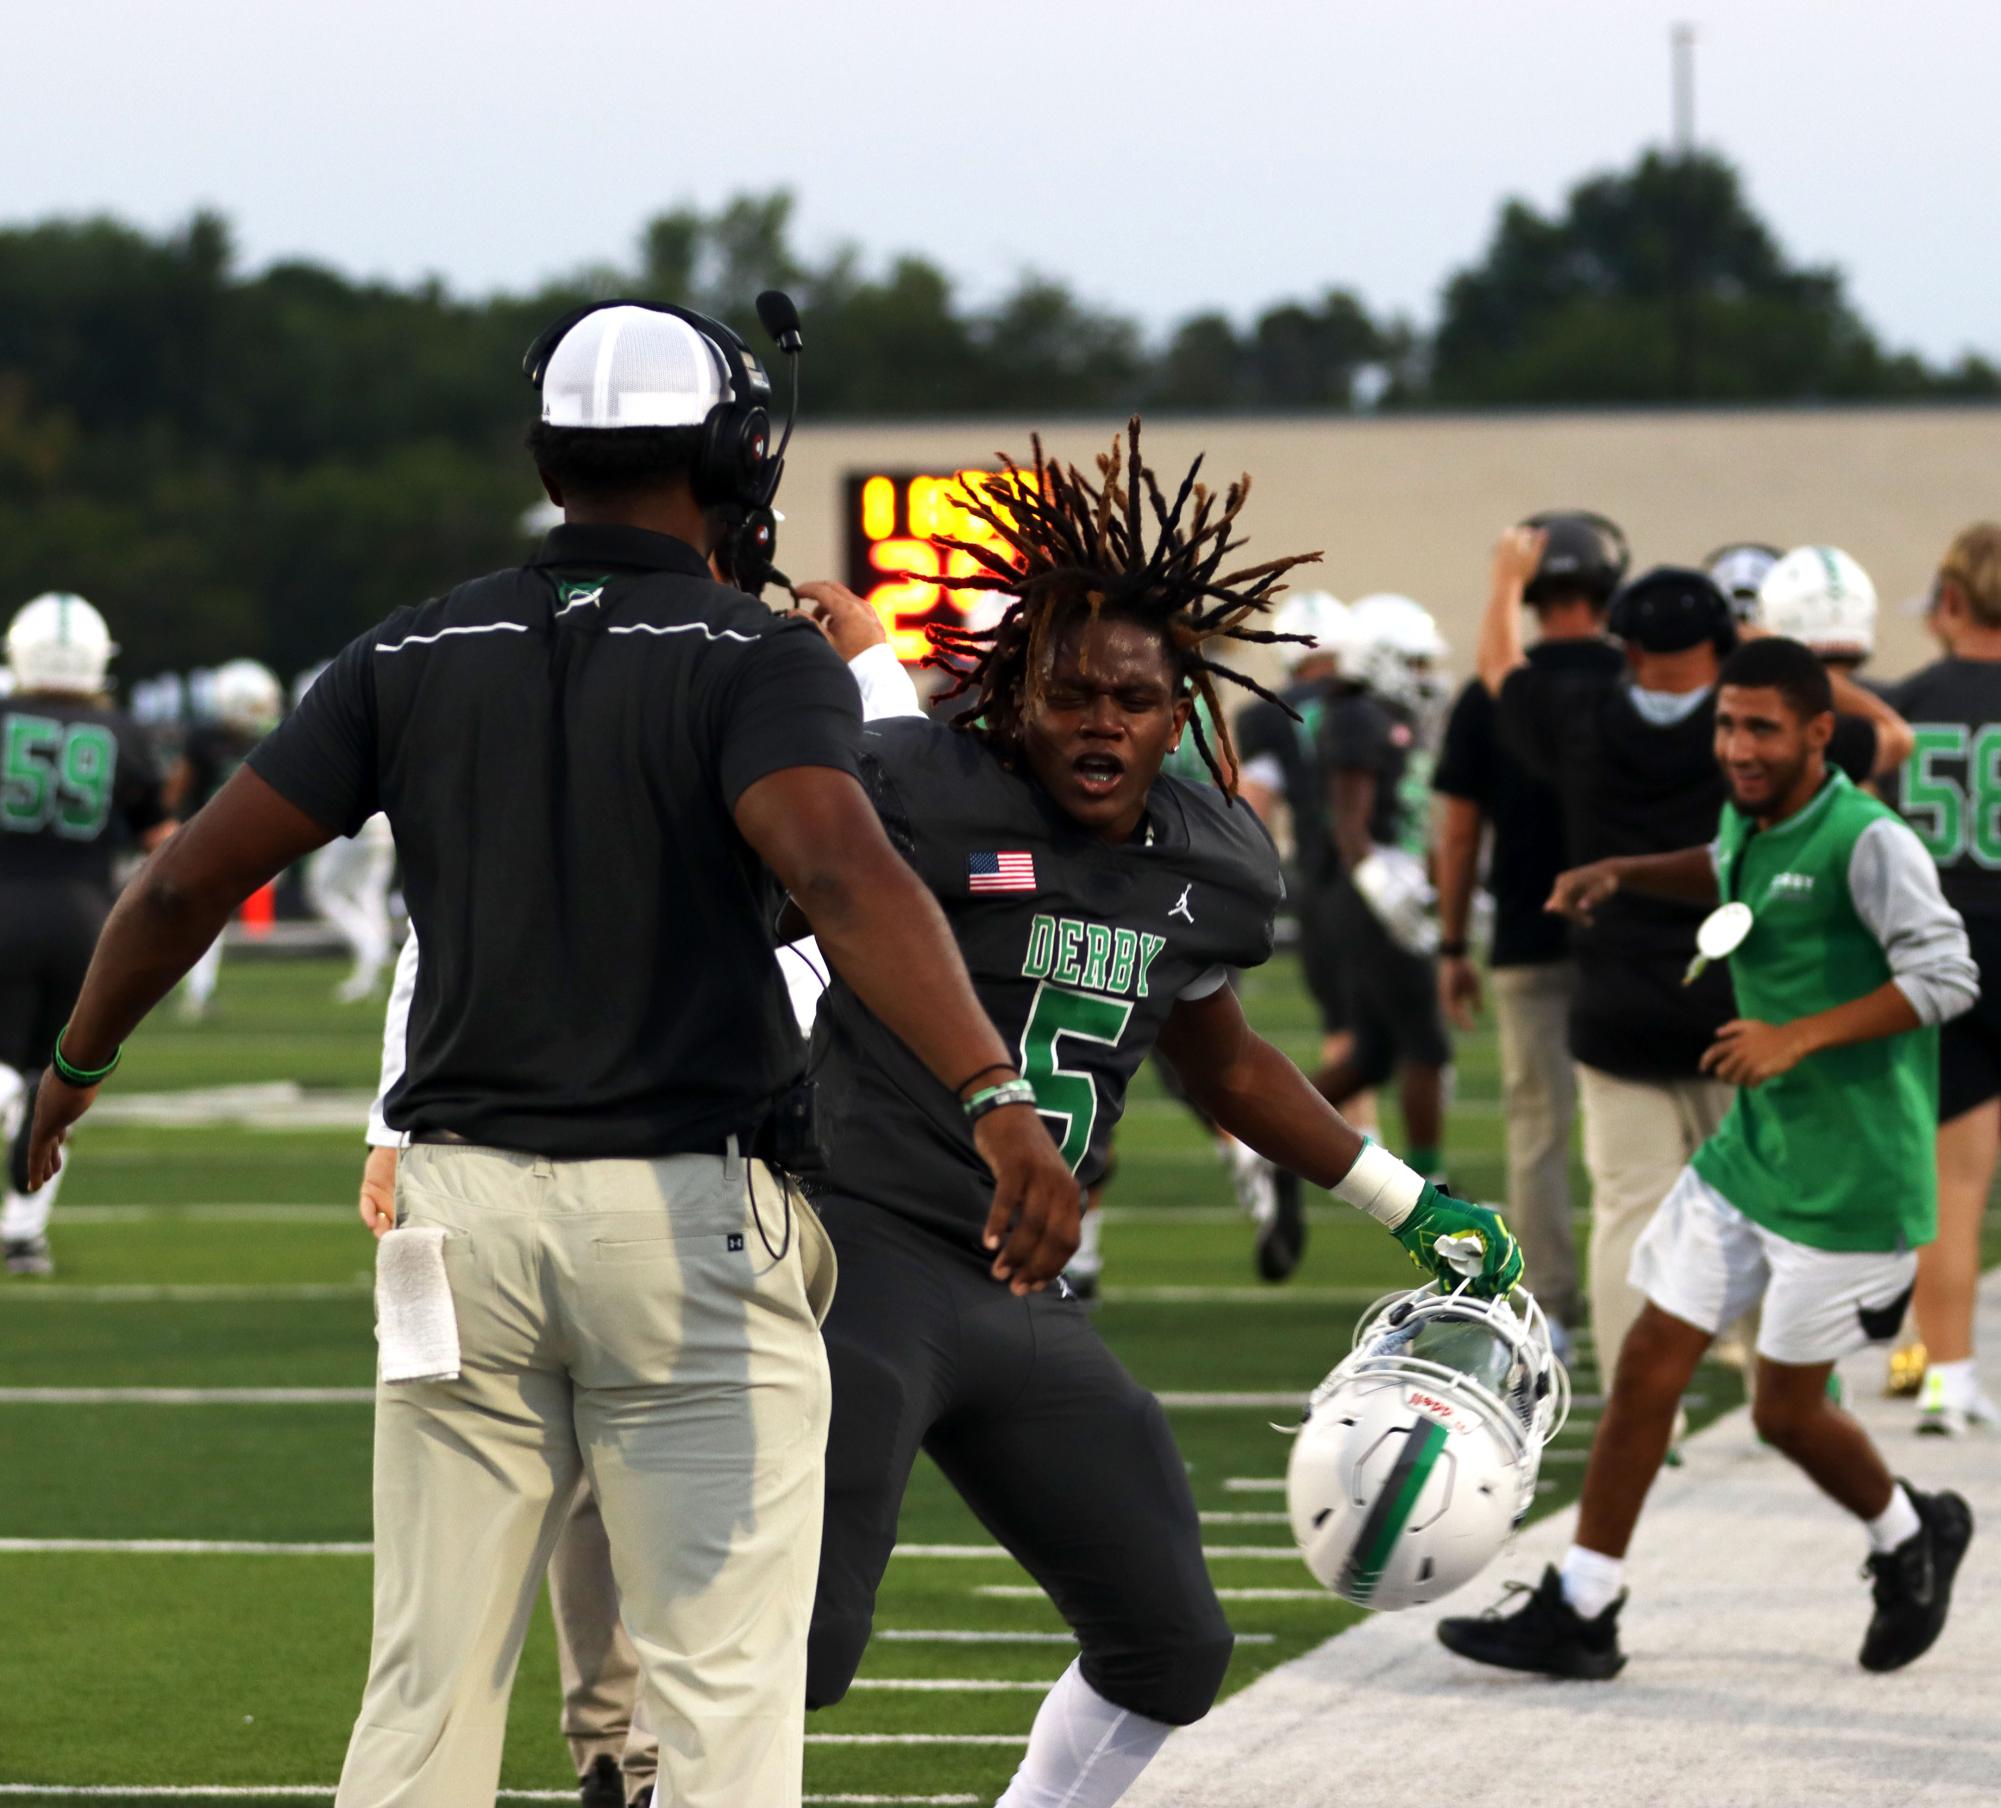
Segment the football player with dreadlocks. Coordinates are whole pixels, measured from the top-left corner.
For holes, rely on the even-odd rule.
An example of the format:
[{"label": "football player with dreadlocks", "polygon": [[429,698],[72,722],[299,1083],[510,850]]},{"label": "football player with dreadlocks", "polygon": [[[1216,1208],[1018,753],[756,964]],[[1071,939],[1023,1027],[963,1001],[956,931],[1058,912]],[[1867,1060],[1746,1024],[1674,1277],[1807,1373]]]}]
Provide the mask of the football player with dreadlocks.
[{"label": "football player with dreadlocks", "polygon": [[[833,1381],[823,1545],[807,1665],[809,1706],[841,1700],[862,1658],[911,1467],[925,1449],[995,1537],[1032,1573],[1076,1632],[1082,1652],[1044,1701],[1003,1808],[1096,1808],[1117,1801],[1174,1727],[1204,1715],[1220,1687],[1233,1642],[1205,1568],[1195,1505],[1161,1407],[1116,1361],[1068,1290],[1030,1292],[983,1237],[989,1194],[970,1123],[996,1104],[1033,1095],[1085,1187],[1096,1182],[1134,1070],[1155,1046],[1204,1111],[1260,1152],[1378,1218],[1425,1269],[1478,1253],[1477,1289],[1506,1293],[1520,1276],[1519,1248],[1497,1213],[1451,1199],[1349,1126],[1285,1057],[1251,1031],[1224,974],[1267,958],[1281,885],[1272,842],[1236,793],[1236,758],[1214,694],[1218,679],[1262,690],[1211,657],[1216,646],[1280,638],[1253,624],[1300,556],[1230,569],[1248,479],[1216,495],[1189,473],[1170,504],[1140,460],[1137,419],[1093,482],[1041,455],[969,503],[1008,549],[962,548],[981,570],[949,583],[1015,597],[996,627],[938,630],[936,655],[974,701],[953,726],[911,718],[864,729],[862,777],[892,838],[942,904],[985,1008],[1020,1062],[985,1074],[964,1104],[916,1065],[838,976],[823,1000],[814,1043],[826,1103],[827,1164],[812,1191],[840,1257],[841,1285],[823,1330]],[[1162,761],[1191,730],[1215,786],[1161,776]]]}]

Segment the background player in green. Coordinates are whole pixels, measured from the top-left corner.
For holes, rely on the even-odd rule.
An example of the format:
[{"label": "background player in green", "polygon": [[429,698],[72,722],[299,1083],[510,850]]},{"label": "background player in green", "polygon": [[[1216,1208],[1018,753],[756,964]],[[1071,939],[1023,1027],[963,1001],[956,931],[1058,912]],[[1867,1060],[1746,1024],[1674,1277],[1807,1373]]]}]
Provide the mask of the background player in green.
[{"label": "background player in green", "polygon": [[41,1073],[78,991],[114,892],[114,860],[125,849],[157,845],[172,829],[157,770],[140,729],[105,696],[109,661],[116,650],[103,619],[87,601],[70,593],[48,593],[22,607],[7,630],[6,653],[15,693],[0,707],[0,1133],[9,1157],[0,1239],[7,1274],[47,1275],[53,1268],[46,1231],[60,1177],[31,1192],[25,1170],[27,1126],[32,1119],[30,1078]]},{"label": "background player in green", "polygon": [[1729,957],[1739,1016],[1720,1027],[1702,1067],[1741,1088],[1720,1129],[1700,1146],[1635,1246],[1630,1278],[1648,1301],[1626,1338],[1587,1470],[1575,1544],[1514,1615],[1442,1621],[1439,1636],[1455,1652],[1483,1663],[1572,1677],[1608,1679],[1625,1663],[1616,1638],[1623,1560],[1648,1489],[1665,1455],[1678,1402],[1713,1336],[1754,1305],[1762,1306],[1752,1412],[1758,1432],[1868,1528],[1875,1610],[1859,1655],[1868,1670],[1897,1669],[1927,1651],[1945,1623],[1954,1573],[1972,1535],[1971,1512],[1956,1493],[1923,1494],[1895,1480],[1861,1426],[1824,1393],[1835,1360],[1896,1335],[1934,1218],[1932,1146],[1937,1106],[1937,1024],[1968,1009],[1978,984],[1962,923],[1940,893],[1936,870],[1909,827],[1825,761],[1835,719],[1829,678],[1813,653],[1796,641],[1765,637],[1740,646],[1720,671],[1714,746],[1730,792],[1713,847],[1600,861],[1560,876],[1551,904],[1581,919],[1623,887],[1728,907],[1745,933]]},{"label": "background player in green", "polygon": [[[1961,531],[1943,557],[1934,583],[1932,621],[1949,654],[1905,679],[1892,698],[1915,732],[1916,750],[1888,794],[1938,864],[1944,895],[1966,921],[1973,956],[1983,976],[2001,980],[2001,525],[1985,521]],[[1941,1031],[1938,1139],[1938,1236],[1920,1257],[1914,1306],[1928,1362],[1918,1402],[1919,1430],[1951,1435],[1973,1422],[1996,1425],[2001,1415],[1978,1383],[1974,1339],[1980,1225],[2001,1153],[2001,982],[1991,992],[1984,984],[1979,1002]]]},{"label": "background player in green", "polygon": [[[1234,792],[1234,757],[1225,734],[1194,727],[1216,786],[1160,776],[1199,695],[1213,706],[1214,641],[1268,638],[1251,623],[1294,558],[1234,570],[1232,529],[1247,486],[1197,492],[1193,472],[1170,505],[1140,465],[1135,421],[1128,456],[1102,460],[1102,485],[1043,462],[1002,482],[994,509],[972,502],[1016,555],[1013,564],[976,550],[990,587],[1019,597],[995,629],[938,636],[976,702],[953,727],[912,719],[864,729],[863,776],[890,836],[940,901],[980,996],[1083,1185],[1096,1181],[1133,1072],[1156,1045],[1198,1105],[1256,1149],[1379,1218],[1428,1269],[1444,1261],[1440,1238],[1465,1233],[1480,1245],[1480,1288],[1508,1290],[1520,1275],[1519,1250],[1496,1213],[1451,1200],[1349,1127],[1285,1058],[1251,1032],[1224,974],[1268,957],[1281,882],[1271,840]],[[1118,1799],[1173,1728],[1205,1714],[1221,1684],[1232,1641],[1203,1562],[1198,1515],[1161,1408],[1115,1361],[1068,1290],[1034,1292],[997,1257],[968,1117],[1022,1087],[1010,1070],[968,1077],[966,1104],[912,1063],[838,977],[822,1002],[813,1048],[825,1095],[828,1166],[813,1192],[840,1259],[842,1283],[823,1329],[833,1378],[825,1525],[808,1660],[808,1705],[838,1702],[861,1661],[913,1459],[925,1449],[996,1537],[1039,1581],[1078,1634],[1082,1653],[1045,1699],[1004,1808],[1102,1808]]]}]

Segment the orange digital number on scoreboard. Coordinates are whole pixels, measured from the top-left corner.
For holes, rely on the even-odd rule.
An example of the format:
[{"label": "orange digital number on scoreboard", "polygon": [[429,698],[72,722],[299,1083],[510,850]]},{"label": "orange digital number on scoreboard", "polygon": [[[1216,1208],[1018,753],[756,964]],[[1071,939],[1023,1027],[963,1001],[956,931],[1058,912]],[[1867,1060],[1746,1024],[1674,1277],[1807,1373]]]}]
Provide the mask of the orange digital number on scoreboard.
[{"label": "orange digital number on scoreboard", "polygon": [[914,664],[930,649],[924,630],[929,623],[957,620],[983,592],[952,592],[936,580],[983,569],[967,552],[938,545],[940,538],[1006,551],[989,524],[963,506],[962,487],[986,497],[994,472],[967,470],[943,475],[917,472],[851,474],[847,479],[847,585],[874,605],[899,660]]}]

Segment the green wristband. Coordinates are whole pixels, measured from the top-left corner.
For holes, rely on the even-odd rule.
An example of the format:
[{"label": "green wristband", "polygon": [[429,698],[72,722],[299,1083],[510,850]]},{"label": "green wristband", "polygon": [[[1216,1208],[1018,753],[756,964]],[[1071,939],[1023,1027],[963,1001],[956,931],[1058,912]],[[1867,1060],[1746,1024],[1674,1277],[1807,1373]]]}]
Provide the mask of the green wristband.
[{"label": "green wristband", "polygon": [[68,1061],[63,1052],[62,1039],[69,1025],[65,1025],[63,1032],[59,1033],[52,1056],[52,1065],[59,1078],[73,1087],[87,1088],[100,1083],[114,1072],[122,1058],[122,1046],[115,1050],[111,1060],[103,1067],[95,1071],[78,1068]]},{"label": "green wristband", "polygon": [[1032,1084],[1024,1078],[1016,1078],[977,1092],[963,1102],[963,1109],[969,1123],[976,1122],[993,1110],[1019,1104],[1035,1105],[1036,1095]]}]

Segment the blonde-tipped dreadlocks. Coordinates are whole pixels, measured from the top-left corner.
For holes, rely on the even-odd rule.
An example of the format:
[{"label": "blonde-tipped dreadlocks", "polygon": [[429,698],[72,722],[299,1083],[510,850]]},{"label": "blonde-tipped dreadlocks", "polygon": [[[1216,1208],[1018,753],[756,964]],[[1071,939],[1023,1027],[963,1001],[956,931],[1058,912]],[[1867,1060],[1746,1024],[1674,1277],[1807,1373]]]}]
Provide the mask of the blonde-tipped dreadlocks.
[{"label": "blonde-tipped dreadlocks", "polygon": [[[959,723],[1010,749],[1017,747],[1030,688],[1044,672],[1056,634],[1080,612],[1130,617],[1162,629],[1189,687],[1204,706],[1219,746],[1211,747],[1199,709],[1190,720],[1203,761],[1227,796],[1236,794],[1237,759],[1213,683],[1220,678],[1287,707],[1263,685],[1207,656],[1211,639],[1268,644],[1303,638],[1246,625],[1272,604],[1287,570],[1320,559],[1320,552],[1292,555],[1218,575],[1223,560],[1244,542],[1229,537],[1251,489],[1243,475],[1221,497],[1197,480],[1202,460],[1195,459],[1170,506],[1140,455],[1140,419],[1133,416],[1124,437],[1096,460],[1101,481],[1095,486],[1075,468],[1046,461],[1039,437],[1032,440],[1033,467],[1026,472],[1006,457],[991,497],[964,492],[963,505],[991,527],[1012,556],[972,543],[942,538],[938,544],[968,555],[980,570],[936,580],[953,590],[1009,593],[1016,599],[994,627],[931,626],[928,662],[954,675],[946,699],[972,691],[977,699]],[[1158,535],[1148,549],[1142,488]]]}]

